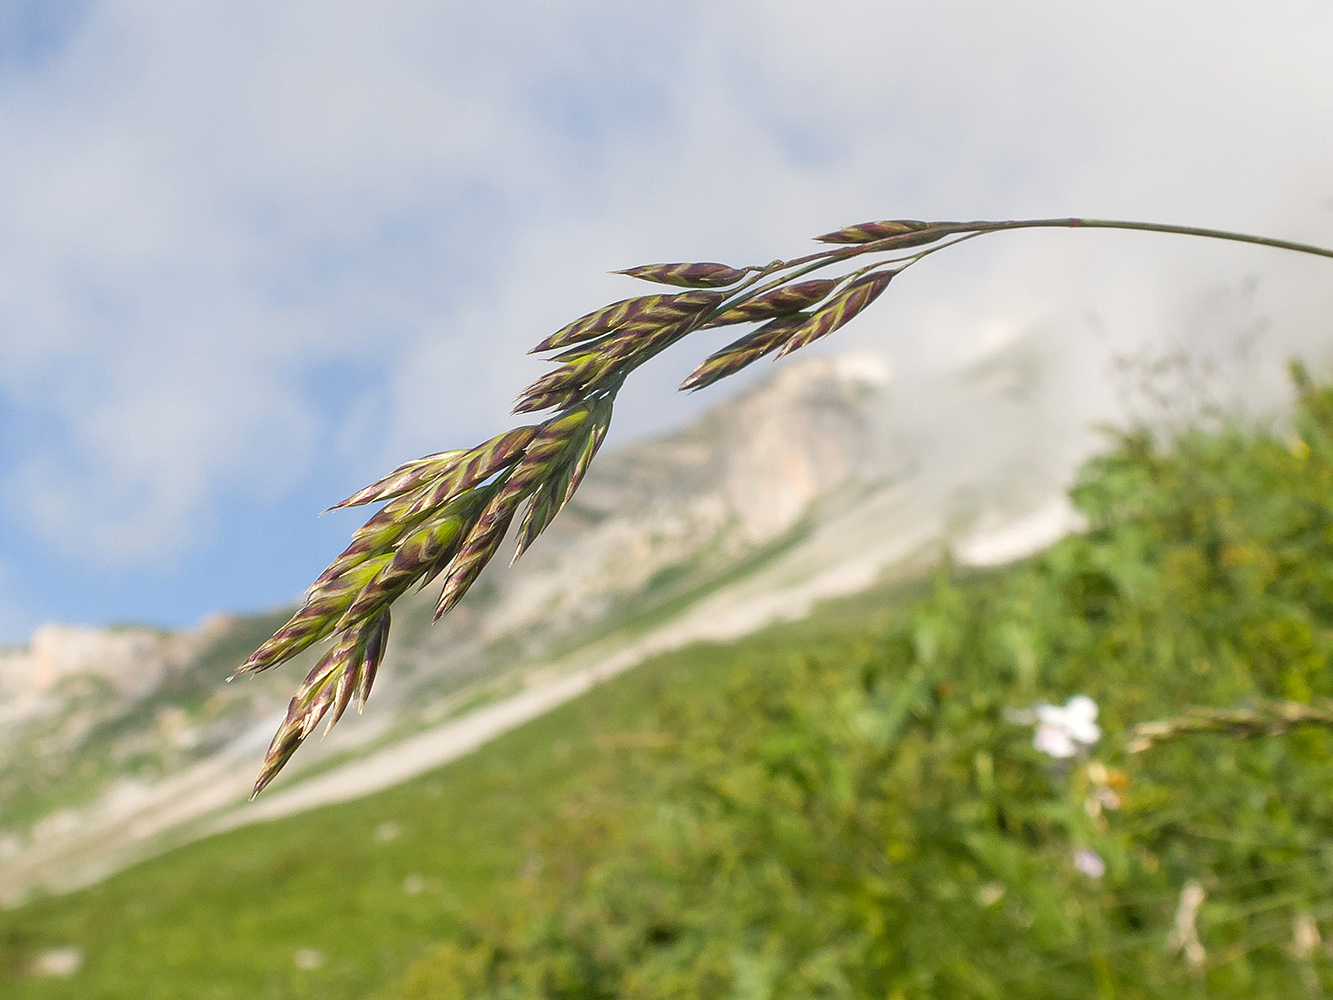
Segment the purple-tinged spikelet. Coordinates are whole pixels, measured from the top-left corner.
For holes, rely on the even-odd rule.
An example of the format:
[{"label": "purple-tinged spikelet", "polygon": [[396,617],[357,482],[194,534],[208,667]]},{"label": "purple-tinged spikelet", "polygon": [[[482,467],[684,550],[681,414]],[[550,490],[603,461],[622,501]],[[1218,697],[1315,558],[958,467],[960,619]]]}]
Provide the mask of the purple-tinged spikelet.
[{"label": "purple-tinged spikelet", "polygon": [[526,425],[497,436],[469,451],[466,459],[433,483],[423,484],[423,488],[413,496],[411,509],[414,513],[434,511],[455,497],[483,483],[493,475],[514,464],[522,458],[525,450],[543,425]]},{"label": "purple-tinged spikelet", "polygon": [[347,668],[347,660],[354,652],[359,640],[358,636],[348,633],[341,638],[312,669],[291,700],[283,721],[270,743],[252,792],[252,799],[260,793],[276,775],[333,704],[339,673]]},{"label": "purple-tinged spikelet", "polygon": [[439,453],[410,461],[400,466],[388,475],[357,492],[345,500],[328,508],[333,510],[362,505],[396,497],[408,492],[423,482],[446,473],[467,454],[468,450],[454,450]]},{"label": "purple-tinged spikelet", "polygon": [[569,388],[563,390],[534,394],[526,394],[520,398],[512,410],[514,414],[535,412],[551,409],[563,409],[578,402],[584,394],[579,388]]},{"label": "purple-tinged spikelet", "polygon": [[604,418],[597,421],[573,461],[568,484],[565,489],[564,495],[560,498],[556,513],[566,505],[577,490],[602,443],[609,427],[611,412],[608,398]]},{"label": "purple-tinged spikelet", "polygon": [[735,268],[719,263],[703,262],[699,263],[679,263],[642,265],[612,272],[646,280],[690,288],[722,288],[735,284],[756,268]]},{"label": "purple-tinged spikelet", "polygon": [[[945,232],[931,232],[932,224],[917,220],[885,220],[852,225],[814,238],[820,242],[834,244],[861,244],[894,238],[893,247],[906,247],[933,241],[944,236]],[[919,234],[921,238],[911,241],[913,234]]]},{"label": "purple-tinged spikelet", "polygon": [[575,428],[559,451],[548,461],[545,476],[533,492],[527,509],[519,525],[516,549],[511,564],[518,559],[564,507],[577,489],[609,426],[612,409],[611,398],[603,398],[594,405],[587,419]]},{"label": "purple-tinged spikelet", "polygon": [[451,563],[434,614],[436,621],[455,607],[478,577],[499,547],[513,518],[515,504],[504,510],[497,510],[494,517],[484,524],[479,523],[458,554]]},{"label": "purple-tinged spikelet", "polygon": [[855,280],[834,296],[829,303],[810,317],[801,327],[797,329],[780,349],[778,357],[783,356],[831,333],[847,322],[877,298],[887,287],[895,272],[891,271],[882,271],[869,274]]},{"label": "purple-tinged spikelet", "polygon": [[708,323],[706,327],[716,327],[766,319],[791,313],[811,307],[826,297],[839,283],[838,279],[816,279],[782,286],[744,302],[739,303]]},{"label": "purple-tinged spikelet", "polygon": [[524,390],[515,409],[523,407],[528,400],[539,399],[551,394],[572,389],[585,391],[608,374],[617,359],[600,352],[590,352],[566,363],[536,380]]},{"label": "purple-tinged spikelet", "polygon": [[497,483],[495,492],[477,519],[448,567],[435,615],[436,620],[457,604],[495,553],[522,502],[538,488],[545,477],[555,473],[574,439],[593,414],[596,404],[585,404],[555,416],[546,422],[528,445],[521,460]]},{"label": "purple-tinged spikelet", "polygon": [[667,324],[694,315],[720,302],[719,293],[704,291],[688,291],[682,293],[652,295],[623,300],[590,313],[561,329],[533,348],[529,353],[540,353],[554,349],[568,347],[631,323]]},{"label": "purple-tinged spikelet", "polygon": [[360,669],[358,673],[355,695],[358,713],[363,710],[386,650],[391,621],[390,610],[387,606],[366,626],[366,640]]},{"label": "purple-tinged spikelet", "polygon": [[390,561],[359,592],[343,614],[341,623],[351,623],[371,613],[379,606],[386,606],[403,593],[436,563],[453,555],[461,544],[470,523],[472,511],[460,511],[431,519],[403,542],[390,557]]},{"label": "purple-tinged spikelet", "polygon": [[681,384],[680,390],[698,390],[734,373],[785,345],[795,332],[801,328],[811,317],[808,313],[796,313],[774,319],[716,352],[699,365]]}]

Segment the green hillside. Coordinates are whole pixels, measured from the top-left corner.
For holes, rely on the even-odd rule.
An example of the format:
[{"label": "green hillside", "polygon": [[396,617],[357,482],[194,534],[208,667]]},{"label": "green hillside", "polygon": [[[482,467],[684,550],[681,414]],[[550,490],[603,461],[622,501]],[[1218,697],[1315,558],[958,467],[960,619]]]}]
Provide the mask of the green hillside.
[{"label": "green hillside", "polygon": [[[667,698],[651,729],[596,762],[597,775],[567,804],[526,869],[458,938],[442,944],[385,997],[1039,997],[1318,996],[1333,978],[1325,937],[1333,914],[1333,734],[1326,725],[1258,735],[1249,730],[1178,737],[1132,753],[1133,726],[1196,706],[1270,708],[1287,699],[1327,706],[1333,686],[1333,394],[1301,382],[1301,395],[1296,437],[1223,426],[1193,430],[1164,447],[1146,433],[1129,434],[1087,467],[1073,495],[1090,526],[1037,559],[986,578],[955,579],[942,569],[932,593],[903,607],[866,651],[784,651],[735,672],[726,693]],[[1100,732],[1075,708],[1098,703]]]},{"label": "green hillside", "polygon": [[[596,760],[618,752],[620,734],[650,725],[654,706],[665,699],[719,691],[738,664],[761,662],[795,648],[838,648],[884,619],[885,594],[871,594],[830,606],[812,621],[773,629],[736,646],[701,646],[657,659],[434,773],[361,800],[231,832],[181,848],[126,871],[89,890],[40,900],[0,914],[0,995],[11,998],[360,997],[398,977],[430,944],[455,932],[492,899],[496,886],[520,873],[531,856],[534,832],[551,823],[563,804],[601,772]],[[72,946],[84,951],[82,970],[69,979],[34,977],[24,974],[41,951]],[[298,968],[298,951],[322,955],[317,969]]]},{"label": "green hillside", "polygon": [[[1136,432],[1087,466],[1073,495],[1090,528],[1029,562],[995,573],[960,575],[943,567],[933,580],[824,606],[813,618],[725,646],[695,647],[650,663],[444,769],[370,798],[211,838],[121,873],[97,888],[0,913],[0,994],[17,997],[595,997],[1318,996],[1333,980],[1325,937],[1333,933],[1333,732],[1315,725],[1245,739],[1228,733],[1186,736],[1131,753],[1132,727],[1198,706],[1240,707],[1263,698],[1317,703],[1333,694],[1333,392],[1303,383],[1294,432],[1215,425],[1164,443]],[[1064,706],[1081,694],[1098,704],[1099,739],[1069,723],[1065,758],[1034,746],[1034,705]],[[66,979],[26,974],[46,948],[80,947],[84,966]]]}]

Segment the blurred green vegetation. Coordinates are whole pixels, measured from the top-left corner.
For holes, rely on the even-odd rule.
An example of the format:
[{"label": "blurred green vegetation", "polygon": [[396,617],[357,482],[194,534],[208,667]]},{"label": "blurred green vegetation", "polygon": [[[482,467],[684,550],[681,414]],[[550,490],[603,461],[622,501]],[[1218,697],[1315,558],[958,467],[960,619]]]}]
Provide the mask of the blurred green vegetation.
[{"label": "blurred green vegetation", "polygon": [[[1140,430],[1122,434],[1084,469],[1072,494],[1089,527],[1029,561],[997,571],[958,573],[944,564],[933,578],[826,605],[808,621],[775,627],[731,645],[695,647],[649,663],[442,770],[366,799],[215,837],[123,872],[93,889],[0,913],[0,995],[26,998],[325,997],[437,998],[1317,996],[1333,985],[1333,855],[1333,732],[1313,726],[1247,740],[1198,734],[1129,754],[1131,727],[1197,706],[1238,707],[1255,698],[1309,700],[1333,694],[1333,393],[1297,371],[1298,407],[1286,431],[1215,420],[1168,438]],[[1095,698],[1101,740],[1059,760],[1033,747],[1032,706]],[[67,980],[25,974],[42,948],[81,947],[85,966]]]},{"label": "blurred green vegetation", "polygon": [[[787,652],[740,671],[724,697],[688,694],[665,700],[650,727],[602,738],[615,748],[540,840],[523,873],[459,936],[441,945],[387,995],[406,997],[1127,997],[1319,995],[1333,975],[1321,934],[1333,929],[1333,733],[1317,727],[1248,740],[1196,735],[1133,756],[1125,750],[1131,726],[1197,705],[1234,706],[1256,697],[1302,699],[1333,694],[1327,666],[1333,634],[1333,391],[1315,388],[1298,369],[1299,407],[1292,436],[1220,423],[1161,441],[1145,430],[1125,434],[1086,467],[1072,495],[1089,528],[1022,566],[960,580],[943,567],[931,593],[899,612],[871,649],[854,656]],[[1030,708],[1088,694],[1100,705],[1101,741],[1061,760],[1034,749]]]},{"label": "blurred green vegetation", "polygon": [[[518,875],[531,860],[530,832],[555,823],[559,808],[601,771],[596,762],[611,751],[598,736],[648,726],[656,705],[679,696],[720,697],[737,663],[764,663],[792,649],[822,650],[832,656],[853,655],[883,623],[892,598],[881,591],[838,602],[810,620],[775,627],[735,645],[697,647],[661,656],[438,770],[366,798],[214,836],[127,869],[84,891],[38,899],[0,914],[0,997],[21,1000],[155,1000],[313,997],[353,1000],[395,981],[436,941],[455,936],[495,898],[496,887]],[[83,967],[70,978],[31,976],[32,963],[46,950],[72,947],[82,951]]]}]

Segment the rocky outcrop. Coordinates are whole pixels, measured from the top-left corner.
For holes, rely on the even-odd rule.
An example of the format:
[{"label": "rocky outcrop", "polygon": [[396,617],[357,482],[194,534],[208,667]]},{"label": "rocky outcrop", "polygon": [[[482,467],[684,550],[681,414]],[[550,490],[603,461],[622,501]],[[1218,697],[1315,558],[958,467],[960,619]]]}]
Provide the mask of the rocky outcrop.
[{"label": "rocky outcrop", "polygon": [[574,501],[503,582],[484,627],[493,636],[539,619],[570,624],[597,618],[612,603],[642,591],[668,574],[696,583],[790,532],[810,511],[813,503],[855,481],[872,479],[904,464],[903,454],[885,445],[873,412],[890,379],[886,365],[872,354],[813,359],[778,369],[770,379],[715,408],[697,422],[673,434],[622,449],[599,459]]},{"label": "rocky outcrop", "polygon": [[189,632],[171,632],[139,627],[96,628],[52,622],[35,629],[27,648],[0,651],[0,691],[12,697],[53,694],[69,678],[95,678],[105,682],[118,694],[131,698],[139,698],[155,690],[170,671],[183,667],[216,632],[231,620],[219,615],[200,628]]}]

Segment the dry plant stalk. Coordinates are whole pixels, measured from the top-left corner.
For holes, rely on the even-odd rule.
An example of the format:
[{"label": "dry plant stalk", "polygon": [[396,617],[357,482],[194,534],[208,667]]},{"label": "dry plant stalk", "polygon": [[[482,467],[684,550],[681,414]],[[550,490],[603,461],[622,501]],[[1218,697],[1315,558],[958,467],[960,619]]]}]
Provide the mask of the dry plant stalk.
[{"label": "dry plant stalk", "polygon": [[1144,752],[1165,741],[1198,734],[1214,734],[1237,738],[1251,738],[1264,735],[1279,735],[1298,725],[1316,725],[1333,728],[1333,699],[1311,704],[1286,700],[1266,700],[1260,699],[1243,708],[1229,709],[1191,707],[1179,716],[1139,724],[1132,730],[1128,750],[1132,753]]},{"label": "dry plant stalk", "polygon": [[[457,605],[517,521],[517,559],[573,496],[605,436],[618,390],[633,370],[675,342],[699,329],[744,324],[753,328],[700,363],[680,387],[697,391],[772,353],[780,357],[831,334],[872,303],[900,272],[939,250],[990,232],[1036,228],[1092,228],[1152,231],[1230,240],[1331,257],[1332,250],[1245,234],[1148,223],[1068,218],[993,222],[878,221],[849,226],[816,238],[831,248],[791,260],[735,268],[721,263],[672,263],[635,266],[617,273],[686,290],[629,298],[590,312],[543,340],[530,353],[549,353],[557,367],[522,391],[515,413],[552,411],[547,419],[509,431],[473,448],[442,452],[409,462],[334,507],[385,503],[354,535],[352,541],[311,586],[296,614],[240,666],[234,675],[273,668],[316,643],[331,639],[330,647],[300,685],[269,748],[254,787],[257,796],[326,715],[328,732],[354,698],[362,709],[387,645],[391,604],[411,587],[444,577],[435,618]],[[854,261],[859,265],[829,277],[806,279],[808,274]]]}]

